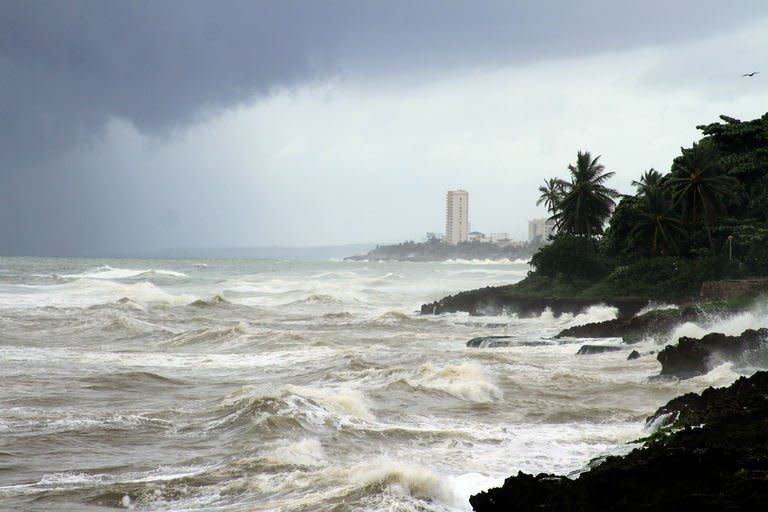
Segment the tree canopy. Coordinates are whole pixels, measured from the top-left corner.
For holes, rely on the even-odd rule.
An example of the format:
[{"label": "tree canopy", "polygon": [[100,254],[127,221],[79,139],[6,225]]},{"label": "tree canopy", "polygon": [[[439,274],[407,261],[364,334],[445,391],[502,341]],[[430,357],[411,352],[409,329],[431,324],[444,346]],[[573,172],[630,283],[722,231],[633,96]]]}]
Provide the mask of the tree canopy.
[{"label": "tree canopy", "polygon": [[[622,196],[605,184],[614,172],[606,172],[604,166],[588,152],[578,151],[576,163],[569,166],[570,180],[551,178],[540,189],[539,205],[544,203],[556,224],[557,236],[552,244],[541,249],[532,260],[536,282],[557,277],[560,290],[570,274],[582,289],[589,275],[595,293],[626,293],[629,289],[643,290],[664,289],[670,295],[694,291],[702,279],[768,275],[768,112],[760,118],[744,122],[723,115],[720,122],[696,127],[704,133],[701,139],[682,151],[671,163],[668,173],[649,168],[633,183],[635,194]],[[663,275],[673,276],[679,290],[653,281],[662,275],[640,271],[649,268],[664,269]],[[566,242],[568,238],[594,242],[583,245]],[[628,278],[645,280],[645,284],[629,283]],[[573,265],[586,267],[580,271]],[[595,247],[591,255],[588,247]]]},{"label": "tree canopy", "polygon": [[570,181],[558,180],[560,195],[556,202],[552,218],[555,222],[556,230],[560,233],[588,238],[592,238],[603,233],[603,227],[611,212],[619,195],[617,191],[606,186],[605,182],[616,173],[606,172],[604,166],[598,162],[600,155],[593,158],[589,152],[578,151],[575,165],[569,165]]}]

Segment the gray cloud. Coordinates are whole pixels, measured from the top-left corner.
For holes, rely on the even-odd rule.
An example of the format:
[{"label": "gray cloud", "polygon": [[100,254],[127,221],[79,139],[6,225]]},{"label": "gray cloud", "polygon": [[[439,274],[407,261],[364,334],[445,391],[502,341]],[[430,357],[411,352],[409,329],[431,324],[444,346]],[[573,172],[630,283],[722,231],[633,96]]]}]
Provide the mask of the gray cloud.
[{"label": "gray cloud", "polygon": [[598,1],[476,2],[391,0],[386,2],[228,1],[218,2],[162,1],[112,2],[71,0],[66,2],[38,1],[3,2],[0,6],[0,66],[2,125],[0,129],[1,162],[10,163],[36,158],[61,149],[94,133],[111,117],[126,119],[144,131],[152,132],[181,125],[197,117],[248,100],[275,87],[288,86],[302,80],[342,72],[385,75],[394,72],[429,73],[442,68],[491,65],[666,42],[699,36],[768,12],[768,5],[761,1],[731,3],[694,1],[674,2],[659,1],[633,2]]},{"label": "gray cloud", "polygon": [[[629,2],[605,1],[468,2],[436,0],[340,1],[240,1],[202,2],[178,0],[119,2],[74,1],[9,1],[0,3],[0,211],[0,254],[63,254],[123,252],[143,244],[232,243],[247,236],[250,229],[279,233],[274,218],[290,219],[298,230],[303,221],[300,213],[283,211],[268,189],[250,192],[268,180],[252,180],[238,188],[238,181],[220,166],[197,167],[183,157],[190,148],[177,147],[174,159],[122,160],[116,155],[133,135],[107,133],[115,118],[138,130],[148,144],[173,140],[190,126],[212,125],[225,110],[284,95],[285,91],[334,77],[366,84],[425,82],[465,69],[486,70],[643,47],[667,47],[723,33],[768,15],[768,4],[761,0],[730,3],[697,0]],[[253,214],[253,195],[274,207],[248,223],[236,219]],[[296,180],[306,184],[313,161],[292,164],[306,168]],[[342,212],[345,206],[335,203],[321,208]],[[563,75],[561,87],[568,88],[570,78]],[[690,81],[691,73],[671,80]],[[103,148],[113,152],[95,155]],[[330,158],[327,167],[339,165]]]}]

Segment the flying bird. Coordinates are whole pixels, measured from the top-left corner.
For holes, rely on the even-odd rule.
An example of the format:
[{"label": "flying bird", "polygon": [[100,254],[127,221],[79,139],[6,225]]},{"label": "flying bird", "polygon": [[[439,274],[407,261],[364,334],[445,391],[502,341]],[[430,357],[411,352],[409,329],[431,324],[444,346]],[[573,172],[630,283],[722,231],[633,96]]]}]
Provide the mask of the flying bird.
[{"label": "flying bird", "polygon": [[755,72],[747,73],[742,74],[742,77],[753,77],[758,74],[759,74],[759,71],[753,71]]}]

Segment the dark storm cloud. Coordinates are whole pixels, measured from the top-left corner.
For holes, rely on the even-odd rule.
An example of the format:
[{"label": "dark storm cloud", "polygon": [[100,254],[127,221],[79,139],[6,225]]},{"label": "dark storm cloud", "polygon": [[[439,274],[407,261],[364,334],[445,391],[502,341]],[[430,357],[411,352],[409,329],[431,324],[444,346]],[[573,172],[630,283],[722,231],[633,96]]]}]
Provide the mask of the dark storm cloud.
[{"label": "dark storm cloud", "polygon": [[[305,83],[341,75],[376,87],[380,81],[425,80],[456,70],[499,67],[646,46],[672,47],[684,41],[720,34],[768,15],[768,4],[763,0],[732,2],[695,0],[651,0],[467,1],[431,0],[331,1],[295,0],[31,1],[0,1],[0,254],[124,254],[169,244],[222,244],[222,232],[230,230],[229,240],[263,240],[296,206],[287,199],[284,206],[266,207],[275,192],[241,186],[224,165],[192,169],[184,147],[176,151],[183,157],[152,164],[108,152],[139,152],[129,145],[135,128],[150,142],[182,132],[194,122],[205,122],[225,110]],[[562,88],[568,88],[569,76],[562,76]]]},{"label": "dark storm cloud", "polygon": [[493,65],[546,57],[660,43],[702,35],[768,11],[765,2],[648,1],[644,2],[586,1],[472,2],[389,0],[385,2],[335,1],[184,1],[118,2],[117,1],[7,1],[0,4],[1,163],[18,163],[50,154],[99,130],[110,117],[124,118],[148,133],[182,124],[200,115],[245,101],[274,88],[343,71],[368,75],[410,71],[425,73],[452,66]]}]

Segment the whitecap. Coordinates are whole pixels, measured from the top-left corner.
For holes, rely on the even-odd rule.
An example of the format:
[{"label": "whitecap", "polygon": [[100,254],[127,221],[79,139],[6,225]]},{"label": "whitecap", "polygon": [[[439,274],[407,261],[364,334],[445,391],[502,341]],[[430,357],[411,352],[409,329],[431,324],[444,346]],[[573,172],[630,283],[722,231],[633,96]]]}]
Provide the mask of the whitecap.
[{"label": "whitecap", "polygon": [[91,270],[76,274],[69,274],[61,275],[60,278],[71,279],[104,279],[108,280],[133,278],[145,274],[153,274],[170,277],[188,277],[188,275],[180,272],[162,269],[138,269],[114,268],[108,265],[104,265]]},{"label": "whitecap", "polygon": [[261,457],[260,462],[268,464],[306,466],[306,467],[321,466],[326,463],[326,455],[319,440],[312,438],[307,438],[292,442],[284,442]]},{"label": "whitecap", "polygon": [[406,382],[413,387],[444,392],[462,400],[481,403],[497,401],[503,397],[501,389],[491,382],[479,365],[468,363],[454,365],[438,366],[427,363],[420,366],[412,377],[407,378]]},{"label": "whitecap", "polygon": [[435,499],[445,504],[458,506],[456,494],[434,473],[427,468],[390,461],[372,465],[362,465],[351,468],[350,475],[352,482],[358,486],[367,487],[373,485],[381,485],[390,493],[403,496],[410,496],[423,499]]},{"label": "whitecap", "polygon": [[307,387],[292,385],[288,385],[284,388],[291,393],[310,399],[321,405],[325,409],[344,418],[356,419],[368,421],[373,421],[374,417],[367,399],[361,391],[347,387],[341,386],[326,388]]}]

